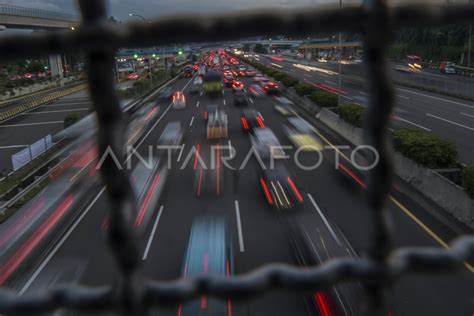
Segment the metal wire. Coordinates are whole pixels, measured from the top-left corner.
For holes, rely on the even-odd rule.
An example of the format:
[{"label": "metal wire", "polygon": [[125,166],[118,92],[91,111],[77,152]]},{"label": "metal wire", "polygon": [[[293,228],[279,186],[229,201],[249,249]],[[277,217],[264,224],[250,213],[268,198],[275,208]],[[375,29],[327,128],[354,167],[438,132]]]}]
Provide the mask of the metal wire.
[{"label": "metal wire", "polygon": [[268,265],[247,274],[233,277],[205,276],[168,282],[145,280],[140,275],[137,245],[132,226],[132,216],[135,205],[129,177],[126,171],[117,169],[113,161],[105,160],[101,172],[111,202],[108,241],[120,271],[117,284],[94,288],[71,286],[60,287],[31,296],[20,297],[8,289],[0,289],[0,313],[17,315],[52,311],[61,308],[85,311],[115,310],[127,315],[143,315],[150,306],[176,304],[205,294],[221,298],[245,299],[278,288],[306,291],[328,288],[342,281],[361,281],[365,283],[370,297],[368,315],[386,315],[385,292],[396,279],[409,273],[447,273],[463,269],[463,262],[474,260],[474,237],[463,237],[452,243],[449,249],[429,248],[403,248],[392,252],[390,241],[390,227],[387,222],[384,209],[391,183],[392,169],[391,148],[386,136],[389,117],[393,107],[393,89],[387,68],[386,54],[391,30],[399,26],[441,24],[466,21],[474,17],[474,5],[427,6],[419,5],[388,7],[385,0],[369,0],[359,7],[292,10],[247,12],[242,14],[194,17],[183,16],[167,18],[148,24],[129,24],[113,26],[107,22],[105,0],[79,0],[83,23],[75,32],[49,33],[38,35],[17,35],[0,39],[0,57],[3,61],[35,54],[49,54],[67,51],[84,52],[88,57],[88,77],[99,124],[99,151],[101,155],[109,148],[116,152],[124,152],[124,121],[113,84],[113,61],[115,50],[121,47],[135,47],[183,42],[228,40],[244,36],[285,34],[289,35],[302,34],[306,35],[337,30],[358,30],[366,35],[365,46],[370,95],[365,127],[366,143],[373,146],[379,151],[380,164],[371,171],[367,193],[368,205],[372,213],[372,241],[369,256],[362,259],[336,259],[307,270],[285,265]]}]

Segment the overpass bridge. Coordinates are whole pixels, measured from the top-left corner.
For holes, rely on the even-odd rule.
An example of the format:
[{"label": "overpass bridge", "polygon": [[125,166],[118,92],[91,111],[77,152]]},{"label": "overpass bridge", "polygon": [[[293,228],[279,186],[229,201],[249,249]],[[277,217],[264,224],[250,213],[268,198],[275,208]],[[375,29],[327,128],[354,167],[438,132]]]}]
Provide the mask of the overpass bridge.
[{"label": "overpass bridge", "polygon": [[0,24],[6,28],[19,29],[45,29],[49,30],[54,29],[68,29],[74,27],[79,24],[79,18],[72,14],[63,13],[40,9],[23,7],[19,6],[4,4],[0,4]]}]

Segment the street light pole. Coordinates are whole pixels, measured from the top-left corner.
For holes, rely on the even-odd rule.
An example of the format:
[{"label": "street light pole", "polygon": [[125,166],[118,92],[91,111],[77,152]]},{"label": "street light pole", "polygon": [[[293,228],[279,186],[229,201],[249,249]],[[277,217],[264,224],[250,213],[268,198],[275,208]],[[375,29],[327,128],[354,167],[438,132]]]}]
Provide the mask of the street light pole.
[{"label": "street light pole", "polygon": [[471,58],[471,33],[472,29],[471,28],[471,24],[469,24],[469,29],[468,46],[468,62],[467,67],[470,68]]},{"label": "street light pole", "polygon": [[[342,32],[339,32],[339,53],[338,72],[338,90],[337,94],[338,98],[338,107],[340,104],[340,95],[342,80],[341,76],[342,68],[341,62],[342,54]],[[339,5],[342,10],[342,0],[339,0]]]},{"label": "street light pole", "polygon": [[141,19],[146,23],[148,22],[149,24],[149,21],[145,19],[146,18],[141,15],[136,14],[132,13],[129,13],[129,16],[132,17],[136,17]]}]

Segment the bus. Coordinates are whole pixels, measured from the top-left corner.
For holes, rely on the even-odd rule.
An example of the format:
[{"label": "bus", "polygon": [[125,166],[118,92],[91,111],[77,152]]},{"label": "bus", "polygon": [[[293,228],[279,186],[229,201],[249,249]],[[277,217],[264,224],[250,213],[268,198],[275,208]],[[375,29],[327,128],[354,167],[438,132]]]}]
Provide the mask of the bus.
[{"label": "bus", "polygon": [[217,97],[222,90],[222,88],[223,88],[220,74],[214,71],[208,71],[206,75],[204,76],[203,80],[203,84],[204,92],[209,96]]}]

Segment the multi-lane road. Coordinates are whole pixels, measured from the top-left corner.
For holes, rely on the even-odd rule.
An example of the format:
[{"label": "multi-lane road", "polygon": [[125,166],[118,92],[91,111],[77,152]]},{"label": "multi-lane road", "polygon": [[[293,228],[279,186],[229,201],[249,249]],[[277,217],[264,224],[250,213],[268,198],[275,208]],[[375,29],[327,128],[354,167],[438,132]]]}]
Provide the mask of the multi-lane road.
[{"label": "multi-lane road", "polygon": [[[232,234],[235,274],[242,274],[270,262],[296,263],[290,240],[290,221],[312,232],[317,249],[323,261],[342,253],[334,248],[338,238],[347,238],[342,254],[364,256],[370,242],[371,221],[364,194],[364,177],[355,170],[345,158],[351,153],[344,150],[340,162],[347,170],[335,165],[334,150],[324,150],[322,166],[312,171],[301,170],[291,158],[284,162],[300,188],[304,201],[300,210],[277,211],[267,204],[255,173],[258,164],[254,159],[239,173],[224,170],[218,193],[214,192],[197,197],[195,193],[195,173],[192,162],[183,167],[194,147],[207,148],[206,130],[203,115],[206,105],[217,102],[226,112],[229,119],[229,139],[221,142],[222,147],[231,146],[236,149],[236,156],[232,163],[239,166],[250,149],[249,135],[242,131],[240,116],[241,108],[234,106],[231,89],[224,89],[216,100],[201,94],[188,94],[191,80],[182,78],[173,84],[173,90],[183,90],[188,103],[184,110],[174,110],[168,102],[162,102],[156,120],[137,145],[138,152],[145,156],[150,146],[155,146],[167,122],[179,121],[185,129],[184,146],[173,158],[172,168],[167,177],[164,191],[151,214],[151,218],[139,240],[143,273],[148,278],[159,280],[172,280],[180,277],[183,260],[193,219],[206,214],[223,215]],[[85,208],[84,215],[77,218],[49,253],[17,283],[16,288],[27,294],[53,286],[62,280],[90,285],[113,283],[116,279],[117,270],[104,237],[104,218],[109,210],[105,190],[101,189]],[[457,274],[444,276],[407,276],[394,285],[391,306],[392,315],[472,315],[474,311],[472,266],[466,264],[466,269]],[[392,222],[393,248],[405,246],[444,247],[450,240],[466,232],[426,201],[420,204],[401,192],[410,192],[410,187],[396,182],[387,206]],[[274,292],[251,301],[231,304],[233,315],[309,315],[309,310],[301,295],[290,292]],[[272,96],[259,98],[249,97],[249,106],[260,112],[267,127],[272,129],[282,145],[292,146],[281,129],[285,119],[274,110]],[[315,119],[301,114],[314,128],[318,139],[327,146],[348,144]],[[397,93],[418,106],[427,106],[432,102],[446,102],[415,93],[398,90]],[[293,72],[302,78],[332,81],[337,79],[313,73]],[[348,94],[362,102],[365,96],[353,88]],[[178,306],[164,310],[160,314],[176,315]],[[43,121],[56,121],[54,112],[43,117]],[[296,71],[290,64],[279,62],[286,69]],[[248,78],[243,78],[244,85],[249,86],[252,81]],[[415,120],[411,113],[404,116],[407,120]],[[423,98],[426,105],[419,105],[418,98]],[[452,108],[464,107],[453,102]],[[437,121],[416,121],[421,124]],[[295,150],[288,150],[291,157]]]},{"label": "multi-lane road", "polygon": [[[397,86],[395,90],[395,110],[392,120],[394,128],[401,127],[416,128],[439,136],[454,143],[458,149],[459,159],[462,163],[474,164],[474,144],[471,140],[474,136],[474,102],[406,87]],[[340,94],[342,102],[354,102],[364,105],[368,105],[368,98],[367,83],[362,65],[342,65],[341,88],[338,88],[338,65],[331,63],[307,62],[281,57],[272,60],[269,56],[261,56],[258,61],[288,74],[324,89]],[[471,89],[474,89],[474,81],[470,78],[437,74],[429,70],[422,70],[423,74],[408,74],[404,76],[424,76],[428,78],[442,76],[460,84],[472,84]],[[304,69],[296,67],[297,64],[313,67]]]}]

